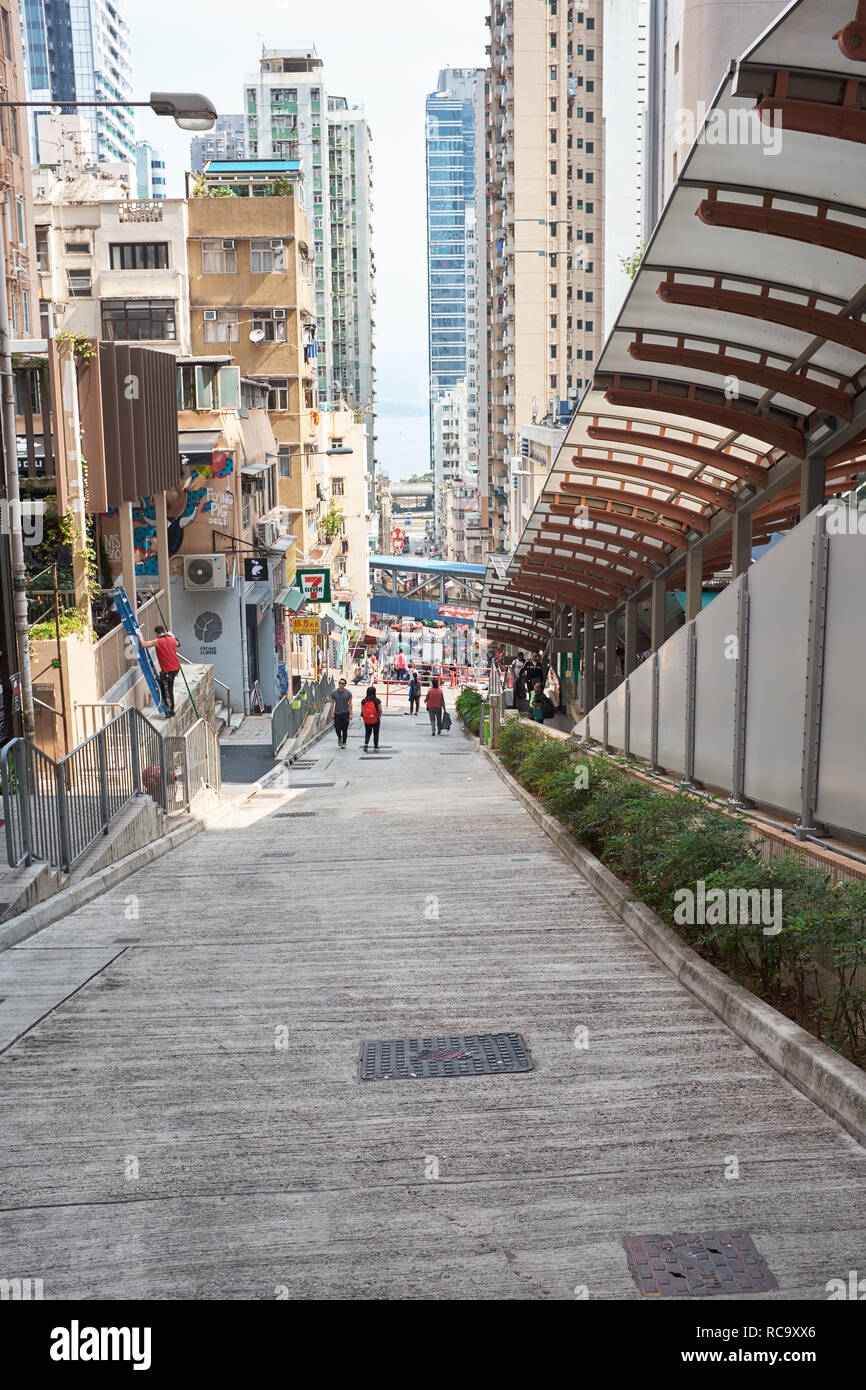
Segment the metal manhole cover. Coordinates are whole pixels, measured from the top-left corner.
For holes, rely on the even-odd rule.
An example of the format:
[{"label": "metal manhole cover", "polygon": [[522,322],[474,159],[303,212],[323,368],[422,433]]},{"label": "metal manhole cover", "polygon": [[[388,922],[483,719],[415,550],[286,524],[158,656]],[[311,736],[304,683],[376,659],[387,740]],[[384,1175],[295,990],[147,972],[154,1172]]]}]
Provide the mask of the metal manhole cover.
[{"label": "metal manhole cover", "polygon": [[749,1234],[741,1230],[705,1233],[626,1237],[624,1242],[631,1272],[640,1291],[645,1297],[660,1298],[722,1294],[745,1294],[776,1290],[779,1286],[757,1250]]},{"label": "metal manhole cover", "polygon": [[274,818],[296,818],[316,816],[318,815],[318,811],[299,811],[295,812],[278,812],[274,814]]},{"label": "metal manhole cover", "polygon": [[533,1062],[523,1037],[515,1032],[491,1035],[455,1035],[366,1042],[361,1045],[360,1079],[370,1081],[380,1080],[494,1075],[506,1072],[527,1072],[533,1070]]}]

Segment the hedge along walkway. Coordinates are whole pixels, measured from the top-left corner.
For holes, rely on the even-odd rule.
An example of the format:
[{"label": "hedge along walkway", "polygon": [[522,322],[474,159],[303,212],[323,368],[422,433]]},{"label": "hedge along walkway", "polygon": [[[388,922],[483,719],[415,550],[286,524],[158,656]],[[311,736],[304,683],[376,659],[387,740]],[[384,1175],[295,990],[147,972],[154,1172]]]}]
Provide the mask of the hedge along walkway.
[{"label": "hedge along walkway", "polygon": [[[866,1267],[864,1152],[843,1130],[784,1081],[671,977],[564,860],[460,730],[432,740],[427,719],[400,713],[383,719],[382,754],[362,757],[357,720],[345,753],[329,737],[310,751],[316,766],[287,774],[291,790],[254,800],[164,859],[0,958],[0,996],[33,1003],[30,1024],[1,1060],[0,1139],[5,1276],[42,1276],[47,1296],[271,1299],[282,1285],[293,1298],[562,1298],[584,1285],[592,1298],[637,1299],[623,1248],[624,1234],[749,1230],[781,1287],[776,1297],[826,1298],[826,1281]],[[524,1034],[537,1066],[530,1075],[360,1084],[356,1068],[362,1039],[514,1029]],[[579,1027],[588,1029],[588,1049],[573,1046]],[[139,916],[124,917],[134,893]]]}]

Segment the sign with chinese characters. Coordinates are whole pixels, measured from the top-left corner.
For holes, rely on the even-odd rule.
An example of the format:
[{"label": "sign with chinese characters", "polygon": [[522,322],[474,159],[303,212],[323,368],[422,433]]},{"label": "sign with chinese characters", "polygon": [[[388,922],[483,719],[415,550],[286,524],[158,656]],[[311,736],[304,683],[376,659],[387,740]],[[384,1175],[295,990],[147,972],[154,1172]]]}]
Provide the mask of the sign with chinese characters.
[{"label": "sign with chinese characters", "polygon": [[474,621],[477,616],[477,610],[469,608],[453,605],[441,604],[438,607],[438,613],[440,617],[446,617],[470,620]]},{"label": "sign with chinese characters", "polygon": [[330,578],[330,570],[326,568],[303,567],[296,570],[295,579],[295,587],[299,588],[308,602],[330,602],[331,597]]},{"label": "sign with chinese characters", "polygon": [[305,615],[294,617],[292,621],[292,629],[295,635],[311,635],[320,633],[320,625],[319,618]]}]

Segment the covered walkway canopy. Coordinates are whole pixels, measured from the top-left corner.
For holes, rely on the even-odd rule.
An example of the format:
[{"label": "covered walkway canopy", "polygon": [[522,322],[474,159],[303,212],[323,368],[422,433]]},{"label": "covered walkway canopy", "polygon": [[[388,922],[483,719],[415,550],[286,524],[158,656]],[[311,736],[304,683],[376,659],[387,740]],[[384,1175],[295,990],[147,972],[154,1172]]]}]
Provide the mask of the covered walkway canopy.
[{"label": "covered walkway canopy", "polygon": [[687,619],[700,610],[702,579],[730,566],[733,578],[749,567],[753,546],[788,528],[866,469],[866,183],[866,29],[856,21],[857,0],[795,0],[727,74],[688,157],[504,577],[489,567],[483,600],[490,631],[534,641],[541,602],[601,614],[629,604],[647,596],[663,611],[666,587],[685,589]]}]

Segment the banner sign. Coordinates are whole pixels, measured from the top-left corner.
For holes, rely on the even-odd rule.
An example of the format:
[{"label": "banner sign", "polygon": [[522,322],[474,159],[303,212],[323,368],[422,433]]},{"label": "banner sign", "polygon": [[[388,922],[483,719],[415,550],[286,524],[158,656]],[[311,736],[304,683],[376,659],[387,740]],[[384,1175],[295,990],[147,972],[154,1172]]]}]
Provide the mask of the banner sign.
[{"label": "banner sign", "polygon": [[305,615],[294,617],[292,623],[292,629],[295,635],[311,635],[320,633],[320,621],[318,617],[313,617]]},{"label": "banner sign", "polygon": [[439,617],[447,617],[463,619],[474,621],[477,616],[477,610],[469,608],[452,605],[447,605],[439,604],[438,609]]},{"label": "banner sign", "polygon": [[331,602],[330,572],[328,568],[300,567],[296,570],[294,584],[302,592],[306,601],[311,602]]}]

